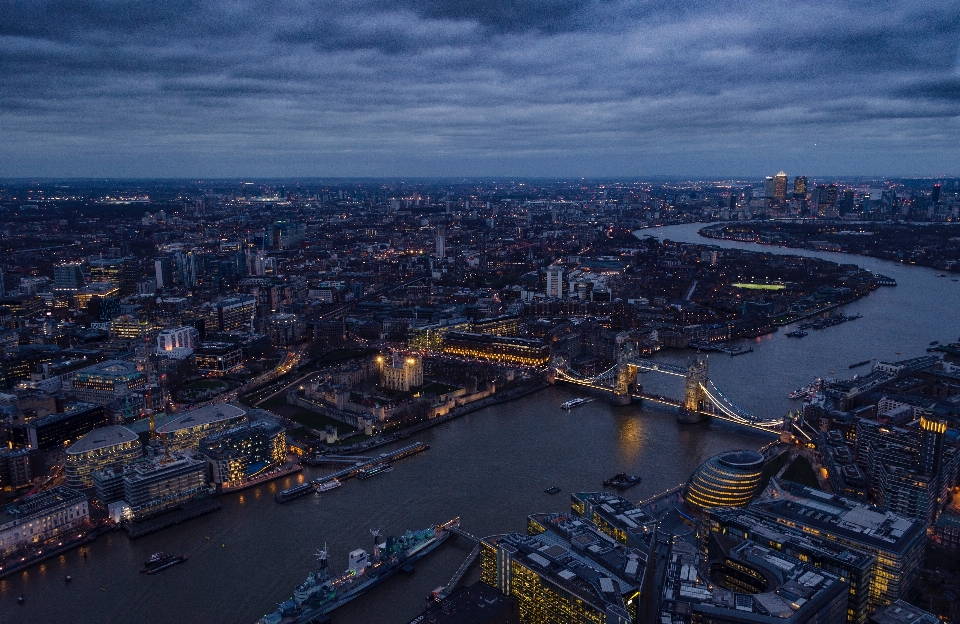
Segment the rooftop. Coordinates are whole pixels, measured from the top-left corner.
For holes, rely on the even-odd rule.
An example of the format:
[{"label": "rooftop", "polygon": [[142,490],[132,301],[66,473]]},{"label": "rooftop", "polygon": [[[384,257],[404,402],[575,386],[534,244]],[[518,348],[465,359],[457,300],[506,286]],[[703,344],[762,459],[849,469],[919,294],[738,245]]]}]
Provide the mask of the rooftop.
[{"label": "rooftop", "polygon": [[828,532],[842,538],[859,542],[879,549],[899,551],[904,548],[919,535],[925,535],[925,527],[922,522],[901,516],[893,512],[790,482],[772,479],[770,487],[750,506],[750,510],[771,514],[777,517]]},{"label": "rooftop", "polygon": [[113,425],[92,430],[67,449],[67,455],[75,455],[124,443],[135,442],[138,438],[137,434],[123,426]]},{"label": "rooftop", "polygon": [[191,428],[242,417],[246,415],[246,410],[231,404],[219,403],[187,411],[157,429],[158,432],[163,434],[170,433],[183,429]]}]

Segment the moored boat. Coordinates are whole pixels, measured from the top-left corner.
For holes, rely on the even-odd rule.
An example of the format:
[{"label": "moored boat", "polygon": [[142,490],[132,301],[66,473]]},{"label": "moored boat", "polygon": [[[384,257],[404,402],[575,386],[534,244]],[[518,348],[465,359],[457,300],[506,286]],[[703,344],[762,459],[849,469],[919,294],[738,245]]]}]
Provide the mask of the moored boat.
[{"label": "moored boat", "polygon": [[189,558],[183,554],[172,555],[159,552],[153,554],[148,561],[146,561],[140,571],[142,573],[152,574],[185,561]]},{"label": "moored boat", "polygon": [[309,574],[304,582],[294,589],[292,597],[280,604],[275,611],[260,618],[257,624],[306,624],[338,608],[386,580],[399,571],[412,569],[413,564],[445,541],[459,525],[459,517],[446,523],[417,531],[408,531],[399,537],[389,537],[381,541],[379,531],[374,531],[374,550],[372,555],[363,549],[350,551],[348,568],[340,576],[332,577],[327,564],[328,554],[326,548],[318,553],[318,570]]},{"label": "moored boat", "polygon": [[329,491],[337,488],[341,486],[342,482],[335,478],[331,480],[321,483],[316,486],[316,491],[317,493]]}]

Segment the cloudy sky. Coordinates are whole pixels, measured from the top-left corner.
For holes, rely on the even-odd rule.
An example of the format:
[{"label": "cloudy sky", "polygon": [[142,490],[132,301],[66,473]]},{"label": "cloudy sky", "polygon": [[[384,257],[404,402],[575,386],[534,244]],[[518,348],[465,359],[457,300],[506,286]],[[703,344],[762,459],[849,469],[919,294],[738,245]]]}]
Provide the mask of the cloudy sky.
[{"label": "cloudy sky", "polygon": [[760,175],[784,169],[793,174],[957,175],[960,171],[960,0],[716,2],[705,0],[0,0],[0,176],[529,176]]}]

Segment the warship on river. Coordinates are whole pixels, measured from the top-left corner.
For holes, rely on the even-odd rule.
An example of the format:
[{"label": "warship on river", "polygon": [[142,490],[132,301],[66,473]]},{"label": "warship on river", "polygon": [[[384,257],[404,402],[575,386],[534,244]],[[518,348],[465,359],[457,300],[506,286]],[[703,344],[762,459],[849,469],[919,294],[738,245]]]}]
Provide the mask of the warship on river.
[{"label": "warship on river", "polygon": [[389,578],[399,571],[412,569],[413,564],[445,541],[459,525],[459,517],[442,524],[415,531],[408,531],[400,537],[389,537],[381,544],[379,531],[373,531],[375,544],[373,556],[362,549],[357,549],[349,553],[349,567],[337,577],[331,577],[327,564],[327,549],[318,552],[318,570],[309,574],[304,582],[295,589],[292,597],[280,604],[275,611],[260,618],[256,624],[306,624],[338,608]]}]

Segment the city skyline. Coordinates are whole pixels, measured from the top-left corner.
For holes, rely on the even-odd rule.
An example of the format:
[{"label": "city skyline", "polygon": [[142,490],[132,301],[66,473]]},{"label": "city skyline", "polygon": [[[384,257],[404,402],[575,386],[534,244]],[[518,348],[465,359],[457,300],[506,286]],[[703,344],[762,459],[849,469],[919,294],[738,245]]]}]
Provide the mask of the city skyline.
[{"label": "city skyline", "polygon": [[953,2],[884,3],[870,11],[840,2],[752,8],[716,2],[680,8],[658,3],[572,1],[480,4],[419,2],[327,3],[290,2],[270,8],[185,2],[173,8],[131,2],[122,7],[92,0],[68,5],[51,2],[26,7],[7,2],[0,40],[3,69],[1,177],[372,177],[760,176],[781,169],[813,175],[938,176],[956,174],[960,161],[950,138],[957,135],[958,35]]}]

